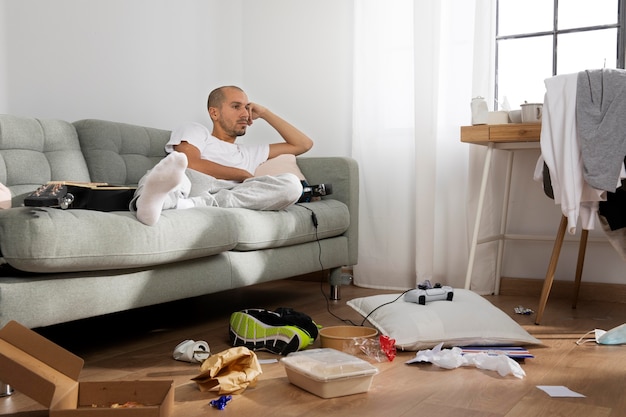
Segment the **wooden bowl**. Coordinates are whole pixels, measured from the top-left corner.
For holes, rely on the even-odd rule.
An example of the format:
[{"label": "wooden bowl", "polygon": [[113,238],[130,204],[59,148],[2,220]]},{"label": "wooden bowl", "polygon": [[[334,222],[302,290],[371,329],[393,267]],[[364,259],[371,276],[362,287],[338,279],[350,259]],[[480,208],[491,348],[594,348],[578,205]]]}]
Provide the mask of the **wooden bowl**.
[{"label": "wooden bowl", "polygon": [[332,348],[341,351],[348,351],[352,349],[357,339],[370,338],[377,336],[378,332],[376,329],[368,327],[358,326],[332,326],[322,328],[319,332],[321,344],[322,348]]}]

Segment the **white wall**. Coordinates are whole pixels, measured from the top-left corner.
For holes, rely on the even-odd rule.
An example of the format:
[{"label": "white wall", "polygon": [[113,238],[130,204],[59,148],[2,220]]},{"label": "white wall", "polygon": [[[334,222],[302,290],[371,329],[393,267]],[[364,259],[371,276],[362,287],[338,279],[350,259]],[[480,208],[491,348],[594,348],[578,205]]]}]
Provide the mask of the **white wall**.
[{"label": "white wall", "polygon": [[[170,129],[187,119],[211,124],[206,114],[206,97],[212,88],[226,84],[241,85],[248,93],[250,99],[266,105],[311,135],[317,142],[312,154],[349,154],[350,145],[351,1],[294,2],[287,0],[176,0],[54,0],[0,0],[0,14],[3,18],[1,44],[0,85],[3,89],[0,112],[46,118],[58,118],[72,121],[84,118],[100,118]],[[249,140],[265,140],[272,132],[259,123],[248,133]]]},{"label": "white wall", "polygon": [[352,0],[295,1],[291,0],[244,0],[244,39],[243,44],[244,84],[250,98],[268,106],[310,135],[316,141],[311,155],[349,155],[351,150],[352,64],[353,11]]},{"label": "white wall", "polygon": [[[6,37],[6,61],[8,82],[5,112],[47,118],[60,118],[72,121],[83,118],[102,118],[169,128],[172,124],[202,115],[207,91],[214,83],[231,78],[236,82],[242,80],[241,33],[240,23],[224,37],[224,16],[241,16],[241,2],[184,0],[180,1],[121,0],[91,1],[69,0],[46,1],[36,0],[3,0]],[[228,67],[220,64],[227,61]]]}]

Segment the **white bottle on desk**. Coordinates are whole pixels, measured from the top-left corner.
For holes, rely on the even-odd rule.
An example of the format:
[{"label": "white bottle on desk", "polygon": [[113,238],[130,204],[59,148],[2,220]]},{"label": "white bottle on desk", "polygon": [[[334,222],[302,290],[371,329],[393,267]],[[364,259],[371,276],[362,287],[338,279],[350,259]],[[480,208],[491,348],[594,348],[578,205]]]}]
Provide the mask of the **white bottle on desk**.
[{"label": "white bottle on desk", "polygon": [[487,124],[488,116],[488,108],[486,100],[482,97],[479,96],[472,99],[471,104],[471,113],[472,117],[471,120],[472,125],[478,125]]}]

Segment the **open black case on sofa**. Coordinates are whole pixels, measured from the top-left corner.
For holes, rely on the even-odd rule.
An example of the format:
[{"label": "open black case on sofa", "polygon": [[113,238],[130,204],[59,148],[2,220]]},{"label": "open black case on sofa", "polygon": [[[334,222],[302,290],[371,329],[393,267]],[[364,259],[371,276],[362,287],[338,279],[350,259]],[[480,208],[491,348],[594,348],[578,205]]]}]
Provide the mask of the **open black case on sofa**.
[{"label": "open black case on sofa", "polygon": [[130,202],[133,197],[136,187],[116,186],[105,183],[82,183],[53,181],[43,185],[24,199],[24,205],[32,207],[58,207],[64,209],[85,209],[109,212],[110,211],[128,211]]}]

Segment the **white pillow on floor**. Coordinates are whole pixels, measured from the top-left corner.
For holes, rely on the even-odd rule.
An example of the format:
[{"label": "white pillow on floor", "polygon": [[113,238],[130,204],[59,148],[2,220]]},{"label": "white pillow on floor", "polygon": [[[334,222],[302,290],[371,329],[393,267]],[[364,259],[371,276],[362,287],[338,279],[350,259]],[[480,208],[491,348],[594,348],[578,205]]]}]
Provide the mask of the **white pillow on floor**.
[{"label": "white pillow on floor", "polygon": [[[432,348],[442,341],[446,347],[457,346],[521,346],[542,343],[532,336],[510,317],[483,297],[471,291],[462,289],[454,289],[453,301],[432,301],[423,305],[404,301],[403,297],[392,303],[381,307],[368,316],[368,320],[383,334],[395,339],[397,348],[412,351]],[[350,300],[347,304],[365,317],[376,308],[397,298],[401,294],[384,294]]]}]

